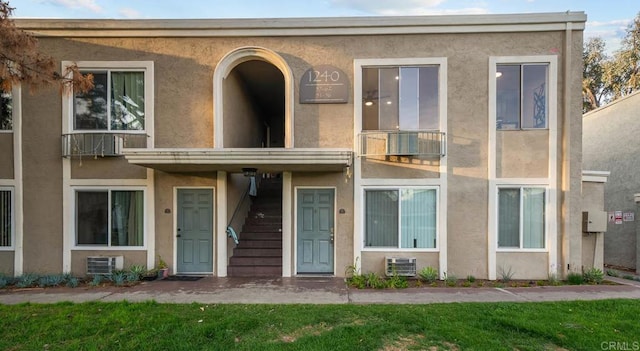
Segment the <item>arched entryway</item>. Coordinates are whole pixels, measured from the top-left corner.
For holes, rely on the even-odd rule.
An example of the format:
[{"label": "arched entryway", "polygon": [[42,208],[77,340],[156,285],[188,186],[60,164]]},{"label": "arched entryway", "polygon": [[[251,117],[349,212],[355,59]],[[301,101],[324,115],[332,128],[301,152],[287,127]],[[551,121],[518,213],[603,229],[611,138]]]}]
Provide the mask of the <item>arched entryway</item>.
[{"label": "arched entryway", "polygon": [[291,70],[284,59],[273,51],[260,47],[241,47],[230,52],[224,56],[217,66],[214,73],[214,148],[228,148],[293,147],[293,78]]}]

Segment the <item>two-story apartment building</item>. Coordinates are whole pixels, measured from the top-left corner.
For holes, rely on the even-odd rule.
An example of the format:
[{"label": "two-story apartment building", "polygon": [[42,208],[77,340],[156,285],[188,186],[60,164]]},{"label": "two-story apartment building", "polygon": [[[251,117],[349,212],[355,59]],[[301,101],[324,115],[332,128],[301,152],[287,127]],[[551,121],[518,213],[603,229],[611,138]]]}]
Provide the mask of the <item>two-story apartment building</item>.
[{"label": "two-story apartment building", "polygon": [[42,50],[58,60],[62,74],[71,63],[93,75],[95,88],[87,93],[46,89],[32,93],[15,88],[12,94],[4,94],[0,138],[0,272],[17,275],[27,272],[69,272],[83,276],[106,256],[108,264],[155,266],[160,256],[177,273],[296,276],[308,274],[345,275],[345,268],[355,263],[363,271],[385,272],[388,258],[414,258],[417,270],[430,265],[443,273],[496,279],[504,269],[515,273],[514,278],[539,279],[581,268],[581,57],[585,16],[582,12],[565,13],[415,17],[213,20],[16,20],[17,26],[37,36]]}]

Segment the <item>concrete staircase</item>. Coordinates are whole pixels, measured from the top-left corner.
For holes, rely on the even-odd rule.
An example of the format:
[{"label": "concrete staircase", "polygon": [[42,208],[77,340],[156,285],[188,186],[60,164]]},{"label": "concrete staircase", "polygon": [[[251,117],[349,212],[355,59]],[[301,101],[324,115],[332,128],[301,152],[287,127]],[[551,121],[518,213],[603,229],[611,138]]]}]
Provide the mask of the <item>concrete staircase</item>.
[{"label": "concrete staircase", "polygon": [[269,178],[261,180],[258,191],[258,196],[252,199],[252,204],[239,237],[240,243],[234,248],[233,255],[230,259],[228,267],[228,276],[235,277],[267,277],[282,276],[282,178]]}]

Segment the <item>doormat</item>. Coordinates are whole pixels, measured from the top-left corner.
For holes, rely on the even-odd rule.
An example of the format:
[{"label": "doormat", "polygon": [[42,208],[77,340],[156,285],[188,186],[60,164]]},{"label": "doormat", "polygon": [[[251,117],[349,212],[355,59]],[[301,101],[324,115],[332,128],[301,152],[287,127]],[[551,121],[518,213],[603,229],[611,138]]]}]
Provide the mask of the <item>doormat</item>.
[{"label": "doormat", "polygon": [[160,280],[163,281],[195,281],[199,280],[203,278],[202,276],[197,276],[177,275],[172,275]]}]

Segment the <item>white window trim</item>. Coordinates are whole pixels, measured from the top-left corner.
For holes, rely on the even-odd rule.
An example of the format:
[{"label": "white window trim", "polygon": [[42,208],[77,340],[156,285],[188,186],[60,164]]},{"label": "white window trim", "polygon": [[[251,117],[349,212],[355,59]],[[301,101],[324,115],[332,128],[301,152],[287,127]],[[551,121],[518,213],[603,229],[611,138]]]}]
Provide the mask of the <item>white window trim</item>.
[{"label": "white window trim", "polygon": [[[441,234],[440,217],[441,207],[440,186],[429,186],[387,185],[380,185],[378,186],[363,186],[361,189],[361,202],[364,206],[361,206],[361,215],[360,219],[361,223],[361,228],[363,228],[362,239],[360,242],[361,247],[361,251],[366,252],[440,252],[440,240]],[[436,190],[436,201],[435,205],[436,211],[436,222],[435,226],[436,230],[436,236],[435,234],[436,243],[434,248],[410,248],[390,247],[367,247],[365,244],[366,233],[364,231],[365,227],[366,211],[364,198],[366,190],[395,190],[399,191],[403,189],[411,189],[432,190]],[[401,234],[400,227],[398,228],[399,241]]]},{"label": "white window trim", "polygon": [[[548,252],[548,273],[553,274],[557,273],[558,267],[557,229],[558,205],[557,199],[558,179],[557,169],[558,139],[557,127],[558,123],[558,70],[557,66],[558,56],[553,55],[530,56],[493,56],[489,58],[489,67],[488,84],[489,88],[488,107],[488,129],[489,133],[488,152],[488,178],[489,182],[488,205],[488,278],[494,281],[497,277],[497,252],[507,252],[497,248],[497,185],[525,185],[529,186],[542,185],[547,186],[548,198],[546,214],[547,224],[546,250],[542,251],[518,250],[517,253],[534,252]],[[548,174],[546,178],[496,178],[496,172],[497,159],[496,154],[497,129],[496,124],[496,68],[498,64],[507,64],[510,63],[549,63],[548,114],[548,121],[547,125],[549,136]]]},{"label": "white window trim", "polygon": [[10,238],[11,246],[0,246],[0,251],[14,251],[16,246],[15,240],[16,238],[16,213],[19,211],[16,211],[16,192],[15,187],[9,186],[0,186],[0,191],[9,191],[11,198],[10,206],[11,206],[10,214],[11,218],[11,224],[10,222],[11,228]]},{"label": "white window trim", "polygon": [[71,87],[67,87],[63,97],[63,109],[62,118],[63,134],[76,133],[85,134],[94,133],[105,134],[103,133],[126,134],[148,134],[148,145],[154,145],[154,92],[154,61],[80,61],[76,62],[70,61],[62,61],[62,72],[66,72],[66,67],[75,64],[80,71],[143,71],[145,78],[145,128],[142,130],[76,130],[73,128],[74,114],[74,95]]},{"label": "white window trim", "polygon": [[[148,216],[149,210],[149,201],[147,195],[149,191],[146,186],[70,186],[70,203],[73,219],[71,224],[70,239],[72,242],[71,250],[74,251],[136,251],[147,250],[149,234],[149,220]],[[103,192],[122,191],[143,191],[143,224],[144,222],[143,239],[144,245],[140,246],[119,246],[97,245],[77,245],[77,211],[76,194],[83,191],[99,191]]]},{"label": "white window trim", "polygon": [[[438,222],[437,245],[439,249],[431,249],[421,252],[439,252],[438,258],[441,279],[444,279],[444,272],[448,271],[447,242],[448,238],[447,231],[447,162],[448,158],[446,155],[440,158],[439,178],[427,179],[379,179],[362,177],[361,163],[362,159],[358,156],[354,161],[354,189],[358,192],[354,198],[354,208],[363,208],[364,186],[393,184],[439,186],[438,202]],[[362,101],[362,68],[368,66],[390,66],[439,65],[439,83],[438,87],[439,95],[439,130],[447,134],[448,92],[448,61],[446,57],[415,58],[390,58],[354,59],[354,102]],[[357,259],[365,251],[376,251],[370,249],[364,250],[364,220],[362,211],[358,211],[359,218],[354,218],[354,231],[353,256],[355,268],[360,269],[361,260]],[[354,124],[353,149],[358,150],[358,136],[362,131],[362,103],[354,103]],[[400,252],[397,249],[386,252]]]},{"label": "white window trim", "polygon": [[[497,197],[499,196],[499,189],[520,189],[520,197],[519,230],[519,240],[520,246],[519,248],[513,247],[499,247],[497,234],[495,235],[496,251],[499,252],[515,252],[519,253],[528,252],[549,252],[548,248],[549,222],[549,187],[542,184],[501,184],[496,187],[495,195],[496,197],[495,205],[496,203],[496,222],[495,227],[498,228],[499,216],[499,202]],[[543,235],[544,247],[542,248],[524,248],[523,245],[524,240],[523,235],[523,218],[524,210],[522,204],[522,189],[531,189],[529,188],[542,189],[545,191],[544,202],[545,200],[545,222]]]}]

